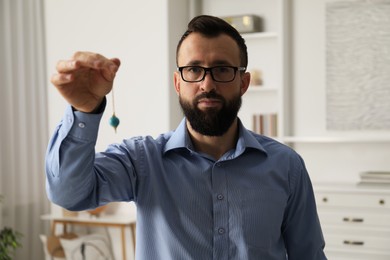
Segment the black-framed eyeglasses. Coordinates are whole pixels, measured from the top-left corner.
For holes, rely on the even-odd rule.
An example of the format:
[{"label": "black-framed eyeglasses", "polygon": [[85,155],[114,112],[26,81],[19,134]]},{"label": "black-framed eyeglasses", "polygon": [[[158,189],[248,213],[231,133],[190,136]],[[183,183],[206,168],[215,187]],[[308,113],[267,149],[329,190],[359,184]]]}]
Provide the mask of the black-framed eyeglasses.
[{"label": "black-framed eyeglasses", "polygon": [[207,68],[200,66],[183,66],[176,68],[180,73],[183,80],[187,82],[191,82],[191,83],[203,81],[205,77],[207,72],[210,72],[212,79],[217,82],[222,82],[224,83],[234,81],[237,71],[245,71],[246,69],[245,67],[223,66],[216,66]]}]

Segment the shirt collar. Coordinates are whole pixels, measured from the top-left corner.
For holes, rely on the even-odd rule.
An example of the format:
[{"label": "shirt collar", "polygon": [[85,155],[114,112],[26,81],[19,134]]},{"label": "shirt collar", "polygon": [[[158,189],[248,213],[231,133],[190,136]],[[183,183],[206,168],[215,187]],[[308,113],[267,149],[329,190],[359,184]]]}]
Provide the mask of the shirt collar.
[{"label": "shirt collar", "polygon": [[267,154],[267,152],[261,142],[259,138],[256,138],[254,133],[245,128],[240,119],[238,121],[239,136],[236,147],[236,155],[242,154],[245,150],[249,148],[258,150],[266,154]]},{"label": "shirt collar", "polygon": [[[186,119],[184,118],[180,123],[167,142],[164,148],[163,152],[165,153],[171,150],[185,148],[189,150],[193,150],[193,145],[189,136],[186,125]],[[254,134],[252,133],[244,127],[240,119],[238,121],[239,137],[236,146],[235,154],[237,156],[241,154],[248,148],[256,149],[266,154],[268,154],[264,148],[261,144],[259,140],[255,138]]]},{"label": "shirt collar", "polygon": [[193,148],[192,143],[189,137],[186,126],[186,121],[184,117],[165,145],[163,152],[165,153],[168,151],[176,149],[184,148],[191,149]]}]

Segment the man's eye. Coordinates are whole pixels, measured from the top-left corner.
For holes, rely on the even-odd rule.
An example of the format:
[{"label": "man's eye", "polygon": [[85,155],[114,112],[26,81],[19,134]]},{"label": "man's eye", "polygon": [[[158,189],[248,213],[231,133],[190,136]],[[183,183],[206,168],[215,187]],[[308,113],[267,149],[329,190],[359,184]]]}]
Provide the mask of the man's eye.
[{"label": "man's eye", "polygon": [[219,67],[215,68],[217,73],[225,73],[229,72],[229,67]]},{"label": "man's eye", "polygon": [[188,72],[195,73],[199,73],[203,70],[201,68],[197,67],[191,67],[187,68]]}]

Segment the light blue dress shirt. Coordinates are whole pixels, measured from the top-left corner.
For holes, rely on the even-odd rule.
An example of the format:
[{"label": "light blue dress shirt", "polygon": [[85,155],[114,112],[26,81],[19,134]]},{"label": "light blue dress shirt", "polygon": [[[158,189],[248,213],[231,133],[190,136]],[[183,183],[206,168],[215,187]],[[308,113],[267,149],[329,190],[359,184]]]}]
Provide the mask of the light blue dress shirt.
[{"label": "light blue dress shirt", "polygon": [[94,146],[96,141],[101,114],[87,114],[73,111],[69,106],[64,117],[49,143],[46,160],[47,186],[48,195],[51,201],[70,210],[83,210],[114,201],[134,201],[137,206],[137,233],[136,258],[142,260],[165,260],[176,259],[213,260],[234,259],[245,260],[249,259],[264,260],[321,260],[326,258],[323,252],[324,241],[318,217],[311,183],[303,161],[298,154],[288,147],[269,138],[247,131],[239,121],[239,137],[235,148],[229,151],[216,161],[208,155],[196,152],[193,147],[187,131],[184,118],[175,131],[163,134],[154,139],[150,136],[127,139],[120,144],[111,145],[105,152],[95,154]]}]

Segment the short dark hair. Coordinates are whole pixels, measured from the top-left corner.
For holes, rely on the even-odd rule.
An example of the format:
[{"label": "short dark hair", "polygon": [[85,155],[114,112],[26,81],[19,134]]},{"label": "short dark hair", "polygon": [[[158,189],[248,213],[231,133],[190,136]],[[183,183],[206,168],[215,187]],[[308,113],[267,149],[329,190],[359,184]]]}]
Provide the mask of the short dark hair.
[{"label": "short dark hair", "polygon": [[187,36],[192,33],[195,32],[199,33],[207,37],[216,37],[222,34],[225,34],[231,37],[237,44],[239,48],[240,52],[240,66],[247,67],[248,61],[247,47],[245,41],[237,30],[227,22],[220,18],[214,16],[206,15],[195,16],[188,24],[188,27],[186,31],[182,36],[178,43],[176,51],[176,63],[178,63],[178,54],[182,43]]}]

